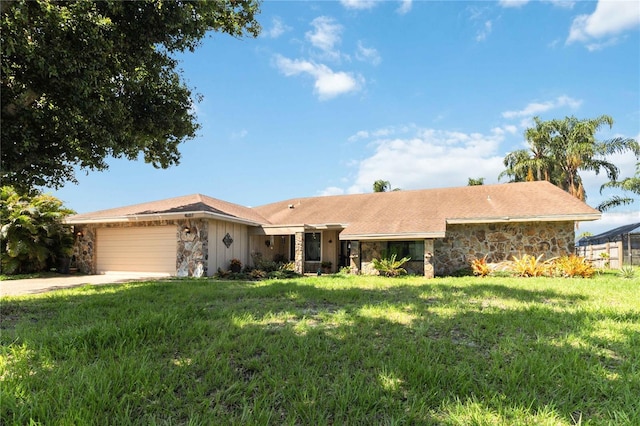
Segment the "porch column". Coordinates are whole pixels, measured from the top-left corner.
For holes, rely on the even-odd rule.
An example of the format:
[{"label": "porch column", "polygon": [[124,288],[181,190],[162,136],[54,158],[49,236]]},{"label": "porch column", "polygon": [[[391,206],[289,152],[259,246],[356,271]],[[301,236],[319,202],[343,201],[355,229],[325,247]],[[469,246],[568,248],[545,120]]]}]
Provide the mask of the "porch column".
[{"label": "porch column", "polygon": [[360,254],[359,241],[350,241],[351,246],[350,251],[350,274],[359,274],[361,269],[361,263]]},{"label": "porch column", "polygon": [[300,274],[304,274],[304,232],[295,232],[295,257],[294,262],[295,268],[295,272]]},{"label": "porch column", "polygon": [[434,278],[435,275],[434,270],[434,239],[424,239],[424,274],[425,278]]}]

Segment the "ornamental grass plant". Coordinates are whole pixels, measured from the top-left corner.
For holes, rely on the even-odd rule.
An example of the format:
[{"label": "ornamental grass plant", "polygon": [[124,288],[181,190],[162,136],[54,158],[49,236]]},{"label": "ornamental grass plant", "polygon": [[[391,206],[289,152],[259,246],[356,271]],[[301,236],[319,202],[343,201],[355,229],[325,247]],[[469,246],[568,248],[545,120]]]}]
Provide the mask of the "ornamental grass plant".
[{"label": "ornamental grass plant", "polygon": [[335,275],[254,282],[205,279],[140,282],[109,286],[88,286],[30,296],[3,298],[0,305],[0,425],[103,424],[133,425],[170,424],[327,425],[331,424],[518,425],[635,425],[640,417],[640,281],[620,278],[615,272],[598,274],[591,279],[558,278],[470,277],[425,279],[421,277],[390,278]]}]

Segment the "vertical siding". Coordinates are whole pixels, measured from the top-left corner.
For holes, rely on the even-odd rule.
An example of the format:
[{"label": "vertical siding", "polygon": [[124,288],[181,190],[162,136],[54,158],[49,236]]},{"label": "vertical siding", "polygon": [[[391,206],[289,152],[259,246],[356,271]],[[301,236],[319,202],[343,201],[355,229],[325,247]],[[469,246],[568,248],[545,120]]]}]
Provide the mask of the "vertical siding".
[{"label": "vertical siding", "polygon": [[[244,266],[250,263],[249,248],[249,234],[248,226],[235,223],[213,220],[209,220],[209,246],[208,275],[214,275],[218,269],[229,270],[229,263],[231,259],[236,258],[240,260]],[[228,249],[222,240],[228,232],[233,240],[233,242]]]},{"label": "vertical siding", "polygon": [[[325,260],[333,263],[331,269],[333,273],[337,270],[338,258],[338,250],[339,242],[338,235],[337,231],[328,230],[323,232],[322,233],[322,252],[321,259],[324,263]],[[331,240],[331,243],[328,241]]]}]

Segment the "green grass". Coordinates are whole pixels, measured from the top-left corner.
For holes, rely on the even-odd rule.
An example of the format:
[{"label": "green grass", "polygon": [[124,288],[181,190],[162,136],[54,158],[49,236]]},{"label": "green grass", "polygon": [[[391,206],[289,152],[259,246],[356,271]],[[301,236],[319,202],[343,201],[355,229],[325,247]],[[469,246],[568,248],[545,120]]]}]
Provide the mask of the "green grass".
[{"label": "green grass", "polygon": [[249,283],[208,280],[184,280],[75,288],[33,296],[1,299],[0,424],[167,425],[191,424],[306,425],[342,424],[535,425],[634,425],[640,418],[640,280],[620,279],[614,272],[591,279],[511,278],[376,278],[328,276]]}]

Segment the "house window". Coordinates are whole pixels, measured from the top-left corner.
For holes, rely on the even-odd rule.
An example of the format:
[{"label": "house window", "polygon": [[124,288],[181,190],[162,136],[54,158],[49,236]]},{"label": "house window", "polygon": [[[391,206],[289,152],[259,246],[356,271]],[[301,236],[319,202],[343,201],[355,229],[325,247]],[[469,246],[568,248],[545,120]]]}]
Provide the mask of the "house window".
[{"label": "house window", "polygon": [[397,254],[396,255],[398,259],[405,257],[409,257],[413,260],[419,260],[423,258],[424,254],[424,242],[420,240],[418,241],[391,241],[387,243],[387,255]]},{"label": "house window", "polygon": [[305,261],[321,261],[321,233],[305,233]]}]

